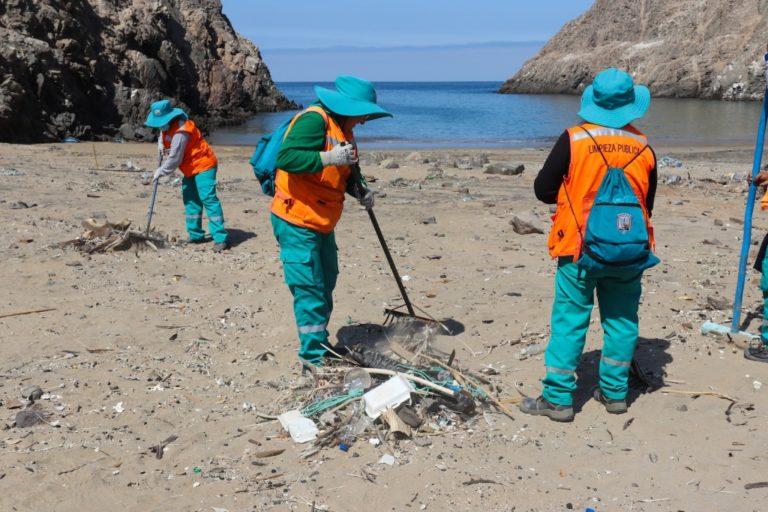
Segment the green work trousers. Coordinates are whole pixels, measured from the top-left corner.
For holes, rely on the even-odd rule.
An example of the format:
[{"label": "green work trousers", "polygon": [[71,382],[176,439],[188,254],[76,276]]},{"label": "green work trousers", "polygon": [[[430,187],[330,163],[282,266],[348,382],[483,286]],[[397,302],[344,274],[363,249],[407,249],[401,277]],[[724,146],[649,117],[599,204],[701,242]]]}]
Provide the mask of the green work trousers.
[{"label": "green work trousers", "polygon": [[762,267],[762,274],[760,283],[760,287],[763,295],[764,306],[763,319],[760,330],[761,338],[762,342],[766,345],[768,345],[768,250],[763,260]]},{"label": "green work trousers", "polygon": [[334,233],[323,234],[313,230],[294,225],[272,214],[271,217],[274,234],[280,246],[280,258],[283,264],[285,281],[294,297],[293,305],[300,343],[299,352],[300,359],[313,364],[320,365],[327,351],[323,344],[328,345],[328,332],[327,328],[333,307],[332,293],[336,284],[338,273],[337,250]]},{"label": "green work trousers", "polygon": [[584,347],[596,292],[604,336],[602,355],[599,366],[599,381],[604,394],[608,399],[625,399],[628,389],[628,374],[639,335],[638,318],[642,271],[630,270],[584,271],[569,257],[559,258],[555,282],[555,295],[551,319],[551,335],[545,354],[546,377],[542,381],[544,398],[557,405],[572,405],[572,395],[576,388],[576,372]]},{"label": "green work trousers", "polygon": [[204,208],[208,219],[208,228],[215,243],[226,242],[228,237],[224,224],[223,210],[216,193],[216,179],[217,167],[190,177],[182,178],[182,196],[185,208],[186,227],[190,240],[202,240],[205,236],[205,232],[202,228],[202,213]]}]

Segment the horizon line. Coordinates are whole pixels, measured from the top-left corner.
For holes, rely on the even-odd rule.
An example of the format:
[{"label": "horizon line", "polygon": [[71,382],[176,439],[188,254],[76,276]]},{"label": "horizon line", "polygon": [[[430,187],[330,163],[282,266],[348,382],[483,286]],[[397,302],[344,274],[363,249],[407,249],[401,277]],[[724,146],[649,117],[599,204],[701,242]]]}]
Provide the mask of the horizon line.
[{"label": "horizon line", "polygon": [[[371,80],[374,82],[379,83],[485,83],[504,82],[508,80],[508,79],[490,79],[468,80],[466,79],[462,80],[458,79],[442,80],[426,80],[404,79]],[[320,83],[333,84],[334,78],[329,80],[272,80],[276,83]]]},{"label": "horizon line", "polygon": [[532,45],[543,45],[547,41],[539,40],[532,41],[494,41],[471,43],[455,43],[440,45],[435,44],[431,45],[408,45],[386,46],[355,46],[339,45],[323,47],[302,47],[291,48],[285,47],[271,48],[257,45],[260,51],[279,52],[316,52],[339,51],[390,51],[456,49],[477,48],[504,47],[514,47]]}]

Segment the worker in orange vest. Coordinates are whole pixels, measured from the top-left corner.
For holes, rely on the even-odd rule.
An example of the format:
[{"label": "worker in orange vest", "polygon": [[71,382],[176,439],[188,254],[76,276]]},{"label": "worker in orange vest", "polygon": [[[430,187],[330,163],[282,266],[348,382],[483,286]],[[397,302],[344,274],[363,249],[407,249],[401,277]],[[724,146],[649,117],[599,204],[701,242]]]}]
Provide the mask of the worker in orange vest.
[{"label": "worker in orange vest", "polygon": [[165,158],[153,175],[156,182],[160,177],[173,173],[178,167],[184,176],[182,180],[182,196],[185,208],[186,227],[190,243],[203,243],[207,241],[202,225],[202,214],[204,209],[208,218],[208,227],[214,243],[213,250],[218,253],[229,248],[228,234],[224,226],[223,211],[216,192],[217,157],[195,124],[182,109],[173,107],[168,99],[152,103],[145,125],[161,130],[158,139],[159,150]]},{"label": "worker in orange vest", "polygon": [[[544,355],[546,371],[542,395],[537,398],[525,398],[519,406],[523,413],[545,416],[556,421],[572,421],[574,416],[572,395],[576,388],[576,372],[584,347],[596,292],[604,335],[599,371],[599,386],[594,389],[593,396],[610,413],[619,414],[627,411],[628,376],[639,333],[638,314],[643,270],[659,262],[653,254],[653,232],[650,222],[657,181],[656,158],[644,134],[630,123],[644,115],[650,104],[650,93],[647,87],[634,84],[630,75],[618,69],[608,68],[598,74],[582,95],[579,115],[586,123],[568,129],[560,136],[535,180],[534,186],[536,197],[544,203],[557,205],[548,242],[550,256],[557,259],[554,300],[551,319],[551,336]],[[614,171],[622,169],[629,196],[639,211],[636,220],[621,212],[602,225],[617,232],[629,232],[632,222],[644,222],[647,235],[644,245],[647,253],[642,264],[591,269],[580,258],[596,257],[585,244],[586,228],[591,211],[597,211],[596,195],[610,167]]]},{"label": "worker in orange vest", "polygon": [[[749,345],[744,350],[744,357],[750,360],[761,362],[768,362],[768,234],[766,234],[760,246],[754,265],[754,269],[761,272],[761,277],[760,286],[763,297],[763,321],[760,328],[760,341]],[[755,186],[762,187],[768,185],[768,170],[764,169],[758,173],[754,180]],[[768,192],[767,190],[761,200],[761,210],[768,210]]]},{"label": "worker in orange vest", "polygon": [[295,116],[286,134],[278,154],[274,197],[271,207],[271,218],[274,234],[280,246],[280,258],[283,264],[285,280],[293,296],[293,304],[300,342],[299,357],[304,363],[321,365],[328,346],[328,324],[333,307],[332,293],[335,287],[338,273],[337,251],[334,229],[341,215],[346,192],[356,196],[361,204],[367,208],[373,207],[374,197],[359,172],[351,172],[358,160],[353,128],[367,121],[392,115],[377,105],[376,91],[370,82],[353,76],[339,76],[334,83],[336,91],[316,86],[317,101],[304,111]]}]

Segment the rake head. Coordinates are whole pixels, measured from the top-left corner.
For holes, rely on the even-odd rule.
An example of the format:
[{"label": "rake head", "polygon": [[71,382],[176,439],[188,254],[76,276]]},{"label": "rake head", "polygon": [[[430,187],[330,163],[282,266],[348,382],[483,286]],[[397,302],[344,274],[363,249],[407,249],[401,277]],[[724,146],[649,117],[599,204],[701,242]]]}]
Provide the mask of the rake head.
[{"label": "rake head", "polygon": [[385,308],[384,312],[385,316],[384,325],[388,325],[415,321],[438,327],[448,334],[453,334],[453,332],[445,325],[427,313],[417,306],[416,307],[424,316],[412,314],[406,310],[402,309],[407,305],[403,304],[394,308]]}]

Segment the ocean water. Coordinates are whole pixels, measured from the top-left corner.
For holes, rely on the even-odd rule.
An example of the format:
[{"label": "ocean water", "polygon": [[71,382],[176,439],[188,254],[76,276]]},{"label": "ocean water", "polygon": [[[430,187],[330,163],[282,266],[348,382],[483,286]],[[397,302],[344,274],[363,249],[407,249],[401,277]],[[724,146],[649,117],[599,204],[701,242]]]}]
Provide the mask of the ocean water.
[{"label": "ocean water", "polygon": [[[567,95],[508,95],[496,93],[501,82],[376,82],[379,104],[395,116],[376,120],[355,128],[356,139],[365,149],[452,148],[511,148],[551,146],[564,129],[578,122],[579,97]],[[754,143],[761,106],[759,102],[729,102],[708,100],[653,98],[648,114],[635,124],[648,135],[652,145],[718,145]],[[270,132],[296,112],[259,114],[240,126],[222,128],[209,135],[209,142],[224,145],[255,145],[261,135]],[[314,85],[334,88],[331,83],[288,82],[276,84],[292,100],[307,107],[315,100]]]}]

